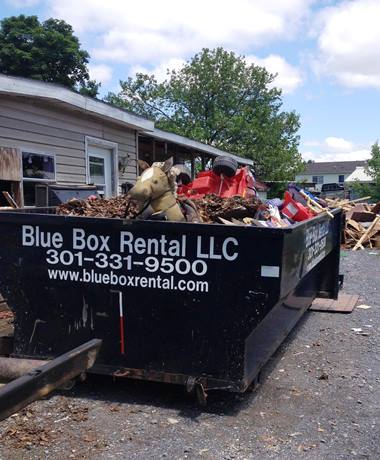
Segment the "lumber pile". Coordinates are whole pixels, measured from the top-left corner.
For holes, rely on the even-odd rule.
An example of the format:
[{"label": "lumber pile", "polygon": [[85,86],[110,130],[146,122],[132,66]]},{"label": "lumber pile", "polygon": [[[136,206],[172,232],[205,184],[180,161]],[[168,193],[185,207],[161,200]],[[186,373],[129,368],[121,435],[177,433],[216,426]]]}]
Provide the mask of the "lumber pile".
[{"label": "lumber pile", "polygon": [[351,250],[363,249],[364,247],[373,248],[380,248],[380,202],[374,205],[362,202],[367,200],[371,197],[364,197],[353,201],[345,200],[334,200],[326,199],[330,208],[334,208],[338,207],[342,208],[345,213],[345,225],[343,246]]}]

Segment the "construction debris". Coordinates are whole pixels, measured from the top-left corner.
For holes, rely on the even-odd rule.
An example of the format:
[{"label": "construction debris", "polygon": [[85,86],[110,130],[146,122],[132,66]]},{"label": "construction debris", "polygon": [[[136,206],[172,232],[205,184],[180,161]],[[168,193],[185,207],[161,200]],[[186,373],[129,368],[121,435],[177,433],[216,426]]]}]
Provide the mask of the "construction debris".
[{"label": "construction debris", "polygon": [[[263,205],[260,200],[251,199],[247,199],[239,196],[235,196],[230,198],[222,198],[214,194],[204,195],[204,198],[193,200],[204,223],[223,223],[233,225],[236,223],[230,221],[232,218],[237,220],[247,218],[253,218],[257,212]],[[239,221],[239,225],[244,223]]]},{"label": "construction debris", "polygon": [[335,199],[337,200],[326,199],[330,208],[335,207],[342,208],[345,213],[346,221],[345,220],[344,239],[343,244],[346,248],[350,248],[354,250],[361,249],[365,247],[374,248],[380,248],[380,202],[374,205],[359,202],[370,199],[370,197],[364,197],[359,199],[350,201]]},{"label": "construction debris", "polygon": [[[208,194],[192,200],[203,223],[221,223],[227,225],[237,225],[278,228],[287,227],[295,222],[311,218],[325,212],[329,217],[333,217],[331,210],[337,208],[342,208],[345,214],[345,224],[343,246],[348,249],[380,248],[380,202],[375,205],[361,202],[371,198],[367,197],[355,200],[326,199],[324,203],[291,184],[283,199],[269,200],[265,203],[254,197],[244,198],[240,196],[227,197],[223,198],[215,194]],[[126,195],[122,195],[107,199],[91,197],[85,200],[79,199],[73,199],[57,207],[57,214],[69,216],[97,217],[130,219],[141,218],[141,205]],[[178,203],[183,202],[184,197],[179,196]]]}]

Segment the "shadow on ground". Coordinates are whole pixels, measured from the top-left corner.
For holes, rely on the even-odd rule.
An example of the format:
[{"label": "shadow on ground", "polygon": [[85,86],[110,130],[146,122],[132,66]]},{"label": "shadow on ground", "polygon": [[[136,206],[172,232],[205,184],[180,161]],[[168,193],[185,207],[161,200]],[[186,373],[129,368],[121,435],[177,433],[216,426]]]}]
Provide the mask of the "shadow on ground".
[{"label": "shadow on ground", "polygon": [[86,381],[81,384],[77,384],[72,390],[63,392],[61,394],[74,398],[103,401],[115,404],[129,404],[139,406],[149,405],[157,407],[177,410],[179,415],[195,420],[202,414],[227,415],[235,415],[253,403],[272,371],[285,354],[288,347],[295,339],[297,335],[309,319],[309,312],[306,312],[277,350],[263,367],[259,376],[259,383],[251,385],[245,393],[235,393],[219,390],[208,392],[207,405],[203,408],[198,402],[194,394],[189,394],[183,386],[166,383],[162,383],[139,380],[116,378],[109,376],[88,374]]}]

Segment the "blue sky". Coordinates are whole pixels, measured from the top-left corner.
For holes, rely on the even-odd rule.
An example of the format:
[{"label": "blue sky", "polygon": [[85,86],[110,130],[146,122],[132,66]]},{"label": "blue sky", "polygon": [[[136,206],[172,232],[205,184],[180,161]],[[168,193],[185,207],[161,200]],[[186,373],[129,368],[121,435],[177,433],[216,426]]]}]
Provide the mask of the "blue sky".
[{"label": "blue sky", "polygon": [[284,109],[297,111],[301,116],[301,139],[300,150],[305,159],[322,160],[356,160],[368,158],[370,145],[380,137],[380,28],[378,24],[380,16],[380,0],[348,0],[342,1],[318,0],[193,0],[187,3],[176,0],[146,0],[139,2],[128,0],[7,0],[0,0],[0,17],[22,14],[36,14],[41,20],[51,17],[63,19],[72,25],[83,46],[91,55],[90,68],[91,76],[102,83],[102,94],[118,90],[118,81],[132,75],[137,71],[151,72],[163,79],[167,68],[178,68],[201,48],[220,46],[246,56],[247,61],[262,65],[278,75],[275,84],[283,89]]}]

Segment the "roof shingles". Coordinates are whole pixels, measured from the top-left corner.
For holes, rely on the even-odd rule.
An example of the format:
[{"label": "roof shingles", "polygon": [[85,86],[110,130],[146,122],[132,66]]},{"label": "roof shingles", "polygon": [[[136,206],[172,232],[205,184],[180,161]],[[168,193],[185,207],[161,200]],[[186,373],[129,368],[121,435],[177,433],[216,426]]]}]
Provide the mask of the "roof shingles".
[{"label": "roof shingles", "polygon": [[350,174],[359,166],[366,166],[366,161],[362,161],[349,161],[327,162],[316,162],[306,163],[306,167],[303,174],[311,174],[315,175],[320,174]]}]

